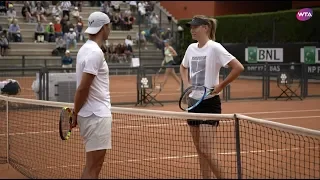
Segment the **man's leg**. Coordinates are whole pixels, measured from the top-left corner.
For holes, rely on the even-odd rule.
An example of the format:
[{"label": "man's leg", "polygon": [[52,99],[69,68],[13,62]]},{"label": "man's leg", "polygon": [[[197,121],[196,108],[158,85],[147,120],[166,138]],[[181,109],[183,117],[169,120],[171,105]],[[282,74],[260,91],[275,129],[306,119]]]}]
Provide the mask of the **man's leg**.
[{"label": "man's leg", "polygon": [[101,169],[103,165],[105,155],[107,149],[111,149],[111,133],[112,117],[107,117],[105,118],[97,117],[94,114],[88,117],[84,117],[78,116],[78,122],[80,130],[80,134],[84,140],[86,152],[86,164],[82,174],[81,178],[88,179],[97,179],[99,175]]},{"label": "man's leg", "polygon": [[86,164],[81,177],[83,179],[98,179],[99,174],[101,170],[104,161],[105,153],[106,155],[106,150],[104,149],[105,150],[100,150],[88,152],[86,154]]}]

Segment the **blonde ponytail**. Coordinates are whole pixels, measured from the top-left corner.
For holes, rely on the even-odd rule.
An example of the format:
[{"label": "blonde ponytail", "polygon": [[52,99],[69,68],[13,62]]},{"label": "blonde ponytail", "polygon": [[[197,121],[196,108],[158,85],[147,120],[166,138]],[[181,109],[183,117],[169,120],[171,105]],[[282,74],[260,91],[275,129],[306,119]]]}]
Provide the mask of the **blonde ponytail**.
[{"label": "blonde ponytail", "polygon": [[209,39],[213,40],[214,41],[215,41],[215,37],[217,26],[217,20],[212,18],[208,18],[210,25],[209,30],[210,28],[209,35]]}]

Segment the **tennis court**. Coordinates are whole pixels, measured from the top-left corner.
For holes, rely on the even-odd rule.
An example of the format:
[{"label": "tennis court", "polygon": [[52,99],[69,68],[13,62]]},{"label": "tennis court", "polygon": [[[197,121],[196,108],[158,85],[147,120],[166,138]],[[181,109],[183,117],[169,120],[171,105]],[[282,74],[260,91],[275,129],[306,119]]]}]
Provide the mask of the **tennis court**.
[{"label": "tennis court", "polygon": [[[198,160],[188,128],[185,123],[185,119],[166,116],[159,117],[148,114],[144,115],[134,115],[125,111],[114,113],[113,132],[113,149],[107,153],[101,176],[103,178],[201,178]],[[61,178],[79,177],[84,163],[84,149],[78,131],[73,132],[71,140],[65,142],[61,141],[58,132],[58,120],[59,108],[46,108],[35,104],[32,109],[9,110],[10,150],[11,164],[30,177]],[[247,121],[240,121],[241,152],[242,172],[243,178],[320,178],[319,170],[320,158],[320,140],[274,129],[251,123]],[[319,99],[307,99],[303,101],[276,102],[272,101],[250,102],[228,102],[223,105],[224,113],[241,113],[246,115],[318,130],[320,126],[317,121],[320,117],[320,110],[315,108],[320,103]],[[216,135],[212,138],[212,127],[201,127],[201,137],[213,140],[215,145],[211,152],[216,154],[227,178],[237,178],[237,171],[234,126],[232,119],[222,119],[222,123],[218,129]],[[154,109],[160,109],[170,111],[178,111],[177,104],[168,104],[163,107],[148,107]],[[5,135],[1,133],[1,143],[6,141]],[[4,130],[4,123],[0,129]]]},{"label": "tennis court", "polygon": [[[132,102],[137,102],[137,80],[136,75],[115,75],[110,77],[110,91],[113,103]],[[232,83],[230,90],[230,94],[231,98],[262,98],[263,87],[262,84],[262,79],[255,79],[239,78]],[[162,101],[174,101],[179,99],[180,93],[181,92],[177,90],[178,84],[170,77],[167,83],[160,94],[157,96],[157,100]],[[35,76],[29,77],[14,77],[14,79],[18,80],[22,88],[21,94],[17,97],[36,99],[35,95],[31,88],[32,84],[35,79]],[[313,95],[320,95],[320,83],[316,81],[309,81],[308,84],[308,94]],[[270,80],[270,96],[276,97],[281,94],[281,90],[277,86],[277,82],[274,80]],[[161,82],[164,76],[163,75],[158,76]],[[296,92],[299,96],[300,92],[300,88],[298,88]],[[0,81],[7,79],[5,78],[0,78]],[[293,87],[294,91],[297,87]]]}]

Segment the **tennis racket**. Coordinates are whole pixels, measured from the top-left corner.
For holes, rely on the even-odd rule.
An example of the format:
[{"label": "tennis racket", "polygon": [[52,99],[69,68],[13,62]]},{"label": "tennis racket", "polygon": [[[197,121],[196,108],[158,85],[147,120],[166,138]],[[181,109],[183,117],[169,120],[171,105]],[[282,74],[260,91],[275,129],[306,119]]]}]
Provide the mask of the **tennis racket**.
[{"label": "tennis racket", "polygon": [[181,110],[185,111],[189,111],[193,109],[201,103],[206,97],[210,95],[214,96],[214,94],[211,94],[214,89],[215,88],[208,88],[204,86],[190,86],[183,92],[179,100],[179,106]]},{"label": "tennis racket", "polygon": [[72,109],[65,107],[61,110],[60,114],[59,129],[59,133],[62,140],[68,140],[70,137],[73,126],[72,128],[72,119],[73,113]]}]

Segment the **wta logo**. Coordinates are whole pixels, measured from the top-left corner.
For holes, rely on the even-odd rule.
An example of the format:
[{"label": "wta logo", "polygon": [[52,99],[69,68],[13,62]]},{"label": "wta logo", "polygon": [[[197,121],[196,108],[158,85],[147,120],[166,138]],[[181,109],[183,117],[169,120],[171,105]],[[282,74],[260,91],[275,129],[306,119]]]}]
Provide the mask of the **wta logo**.
[{"label": "wta logo", "polygon": [[312,9],[308,8],[304,8],[300,10],[299,10],[296,15],[296,18],[300,21],[306,21],[310,19],[311,19],[312,15],[313,17],[313,13]]}]

